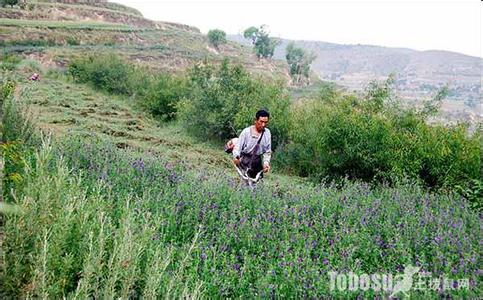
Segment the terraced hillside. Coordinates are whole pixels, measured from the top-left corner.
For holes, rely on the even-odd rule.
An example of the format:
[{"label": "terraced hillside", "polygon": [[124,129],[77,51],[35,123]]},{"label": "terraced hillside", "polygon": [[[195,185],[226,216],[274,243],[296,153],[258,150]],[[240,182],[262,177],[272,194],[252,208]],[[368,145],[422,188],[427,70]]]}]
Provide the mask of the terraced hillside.
[{"label": "terraced hillside", "polygon": [[181,71],[199,61],[206,60],[217,62],[228,56],[232,62],[241,64],[253,73],[289,79],[284,62],[257,60],[249,48],[232,42],[222,45],[217,49],[210,47],[207,37],[196,28],[185,25],[147,20],[137,11],[114,3],[75,4],[40,2],[29,2],[23,7],[7,7],[0,9],[0,40],[6,51],[20,53],[32,57],[47,65],[62,66],[73,56],[90,51],[107,52],[113,51],[133,61],[150,66],[154,69],[173,71]]}]

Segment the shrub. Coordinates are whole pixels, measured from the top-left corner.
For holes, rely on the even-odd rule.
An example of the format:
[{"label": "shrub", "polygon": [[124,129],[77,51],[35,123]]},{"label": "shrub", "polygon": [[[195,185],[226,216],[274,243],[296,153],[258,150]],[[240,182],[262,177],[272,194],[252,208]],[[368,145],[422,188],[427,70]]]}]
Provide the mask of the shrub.
[{"label": "shrub", "polygon": [[180,116],[186,128],[190,131],[204,138],[209,137],[222,140],[237,135],[241,130],[252,122],[256,111],[262,108],[268,109],[271,114],[269,127],[272,132],[272,147],[276,148],[286,140],[288,131],[288,125],[286,121],[289,113],[289,100],[281,84],[271,84],[259,79],[253,79],[240,65],[230,66],[228,60],[225,59],[219,68],[208,65],[195,66],[191,71],[190,76],[193,88],[189,97],[180,103]]},{"label": "shrub", "polygon": [[51,38],[47,40],[43,39],[30,39],[14,40],[10,40],[2,43],[6,46],[22,46],[41,47],[56,46],[57,42],[55,40]]},{"label": "shrub", "polygon": [[3,162],[2,190],[4,199],[10,200],[11,196],[10,191],[15,187],[20,188],[23,182],[24,167],[31,154],[33,146],[38,143],[38,138],[35,133],[32,118],[27,112],[24,100],[27,94],[23,91],[20,92],[20,97],[15,97],[14,94],[16,87],[16,83],[10,80],[6,80],[0,83],[0,152]]},{"label": "shrub", "polygon": [[166,74],[162,74],[157,76],[146,90],[143,102],[142,102],[146,109],[153,115],[167,121],[175,118],[176,114],[176,109],[179,102],[180,101],[189,94],[189,82],[187,78],[181,76],[177,76]]},{"label": "shrub", "polygon": [[73,46],[80,45],[80,43],[79,39],[76,38],[71,36],[66,39],[66,43],[69,45]]},{"label": "shrub", "polygon": [[480,165],[479,132],[468,138],[466,126],[461,124],[456,126],[428,125],[425,119],[430,105],[426,105],[422,112],[401,109],[391,94],[389,81],[382,84],[372,84],[365,98],[349,95],[335,94],[324,92],[324,98],[315,99],[296,106],[292,114],[290,137],[291,141],[277,159],[287,171],[298,175],[314,177],[319,180],[323,178],[335,179],[346,177],[365,180],[392,181],[396,178],[410,177],[421,180],[429,187],[453,187],[470,179],[479,179]]},{"label": "shrub", "polygon": [[129,95],[134,93],[132,87],[133,83],[131,80],[135,77],[131,75],[134,71],[134,68],[126,63],[120,58],[112,53],[107,55],[93,55],[73,60],[69,66],[69,72],[73,77],[75,81],[83,83],[90,83],[95,87],[111,93]]},{"label": "shrub", "polygon": [[12,7],[18,4],[19,2],[19,0],[0,0],[0,6],[3,7],[7,6],[7,5]]},{"label": "shrub", "polygon": [[172,120],[176,115],[176,108],[179,101],[189,93],[189,82],[186,77],[166,74],[154,75],[147,69],[126,62],[116,55],[109,54],[83,57],[73,60],[68,67],[68,73],[73,77],[74,81],[82,83],[90,83],[95,87],[113,94],[128,95],[140,101],[140,105],[153,115],[159,117],[163,120]]},{"label": "shrub", "polygon": [[210,43],[216,48],[218,48],[218,46],[227,42],[226,38],[226,34],[224,31],[217,29],[213,29],[208,32],[208,38]]}]

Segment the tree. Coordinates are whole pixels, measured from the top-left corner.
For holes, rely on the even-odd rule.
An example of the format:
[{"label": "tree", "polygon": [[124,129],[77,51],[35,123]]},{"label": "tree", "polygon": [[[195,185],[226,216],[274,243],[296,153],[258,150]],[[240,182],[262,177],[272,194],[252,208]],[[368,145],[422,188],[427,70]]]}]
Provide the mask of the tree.
[{"label": "tree", "polygon": [[258,28],[252,26],[248,28],[244,31],[244,36],[246,39],[250,39],[254,47],[254,51],[258,58],[269,58],[273,57],[274,52],[275,48],[279,43],[279,41],[273,38],[270,38],[268,32],[265,28],[265,25],[263,25]]},{"label": "tree", "polygon": [[301,48],[296,47],[294,43],[290,42],[286,48],[286,59],[290,69],[290,74],[295,83],[300,83],[302,76],[309,80],[310,70],[310,64],[315,60],[316,56],[312,53],[308,53]]},{"label": "tree", "polygon": [[213,29],[208,32],[208,37],[209,41],[214,47],[218,49],[218,46],[227,42],[226,38],[226,34],[224,31],[217,29]]},{"label": "tree", "polygon": [[253,45],[255,44],[257,35],[259,30],[258,28],[252,26],[252,27],[247,28],[244,32],[244,37],[245,39],[249,39],[251,40]]}]

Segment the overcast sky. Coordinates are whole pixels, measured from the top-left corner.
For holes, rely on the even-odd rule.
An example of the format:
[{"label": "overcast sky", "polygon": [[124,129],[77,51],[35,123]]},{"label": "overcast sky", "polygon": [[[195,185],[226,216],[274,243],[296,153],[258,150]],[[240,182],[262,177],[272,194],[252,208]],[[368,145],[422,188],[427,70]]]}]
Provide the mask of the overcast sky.
[{"label": "overcast sky", "polygon": [[420,0],[371,0],[339,0],[285,1],[263,0],[256,1],[218,0],[207,1],[203,0],[170,0],[118,0],[112,1],[136,8],[147,18],[153,20],[174,22],[196,26],[205,34],[210,29],[218,28],[229,34],[243,33],[246,28],[266,24],[272,36],[290,39],[313,40],[346,44],[366,44],[393,47],[401,47],[419,50],[447,50],[482,57],[482,24],[483,3],[478,0],[456,0],[452,1]]}]

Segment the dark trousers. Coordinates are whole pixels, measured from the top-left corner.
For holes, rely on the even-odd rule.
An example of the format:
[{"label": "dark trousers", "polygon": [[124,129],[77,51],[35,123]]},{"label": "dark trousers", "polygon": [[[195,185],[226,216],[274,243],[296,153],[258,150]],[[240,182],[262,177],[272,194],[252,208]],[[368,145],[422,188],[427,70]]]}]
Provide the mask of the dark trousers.
[{"label": "dark trousers", "polygon": [[[255,178],[258,173],[263,170],[262,159],[262,155],[253,155],[249,153],[241,153],[240,164],[240,168],[245,171],[246,171],[247,175],[252,178]],[[263,174],[262,172],[261,176],[262,178]]]}]

